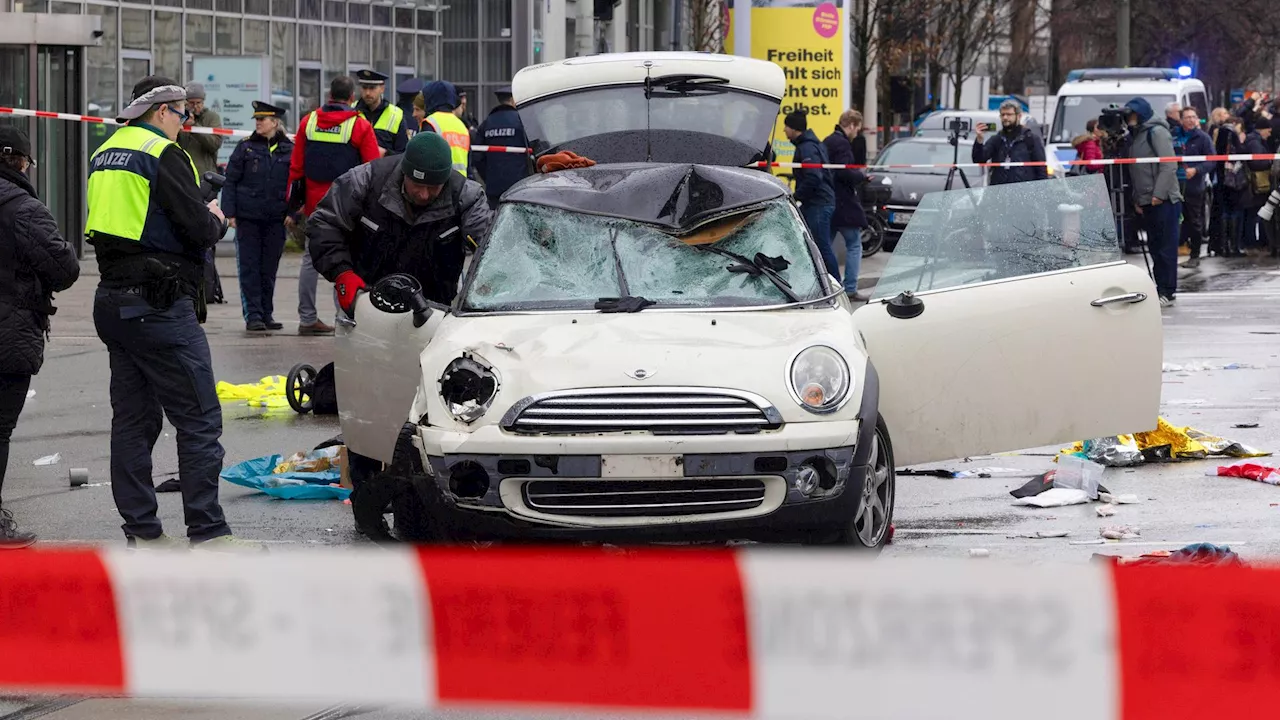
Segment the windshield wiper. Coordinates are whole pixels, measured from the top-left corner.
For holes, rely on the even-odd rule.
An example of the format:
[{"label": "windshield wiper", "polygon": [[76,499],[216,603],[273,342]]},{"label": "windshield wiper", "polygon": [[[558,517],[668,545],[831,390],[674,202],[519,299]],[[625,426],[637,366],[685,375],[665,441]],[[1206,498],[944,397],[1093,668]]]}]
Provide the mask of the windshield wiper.
[{"label": "windshield wiper", "polygon": [[683,95],[700,90],[707,90],[717,93],[725,92],[719,86],[728,84],[729,80],[718,76],[694,74],[671,74],[646,79],[645,86],[645,99],[651,99],[655,94],[653,88],[658,85],[665,90]]},{"label": "windshield wiper", "polygon": [[599,298],[593,308],[604,313],[632,313],[639,312],[645,308],[656,305],[656,301],[642,297],[625,295],[617,298]]},{"label": "windshield wiper", "polygon": [[751,259],[733,252],[707,245],[696,246],[700,250],[714,253],[734,260],[737,264],[726,267],[729,272],[744,273],[754,277],[763,276],[772,282],[778,290],[786,296],[790,302],[799,302],[800,298],[794,293],[789,282],[780,276],[777,272],[790,266],[790,262],[783,257],[771,257],[758,253]]}]

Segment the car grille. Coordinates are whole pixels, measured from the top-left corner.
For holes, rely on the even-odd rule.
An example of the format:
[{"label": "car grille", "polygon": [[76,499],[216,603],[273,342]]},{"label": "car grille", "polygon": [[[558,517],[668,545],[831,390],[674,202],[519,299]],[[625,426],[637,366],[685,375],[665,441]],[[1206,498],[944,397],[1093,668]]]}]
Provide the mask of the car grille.
[{"label": "car grille", "polygon": [[776,408],[763,398],[747,392],[697,388],[656,388],[626,388],[586,389],[553,393],[527,398],[514,406],[503,419],[502,427],[510,431],[524,433],[565,434],[600,432],[642,431],[672,435],[695,434],[750,433],[781,428],[782,420]]},{"label": "car grille", "polygon": [[525,483],[522,491],[525,504],[533,511],[560,516],[599,517],[677,516],[725,513],[755,509],[764,502],[766,487],[760,478],[724,478],[688,480],[533,480]]}]

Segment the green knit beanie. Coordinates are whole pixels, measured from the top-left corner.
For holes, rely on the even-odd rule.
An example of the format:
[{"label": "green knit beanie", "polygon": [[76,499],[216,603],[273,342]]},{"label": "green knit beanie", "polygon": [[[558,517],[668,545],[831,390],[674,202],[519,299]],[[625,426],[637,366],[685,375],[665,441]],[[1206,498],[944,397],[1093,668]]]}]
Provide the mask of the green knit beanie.
[{"label": "green knit beanie", "polygon": [[426,185],[444,185],[449,178],[449,173],[453,172],[451,147],[443,137],[432,131],[423,131],[416,133],[408,144],[402,158],[402,169],[405,176],[415,182]]}]

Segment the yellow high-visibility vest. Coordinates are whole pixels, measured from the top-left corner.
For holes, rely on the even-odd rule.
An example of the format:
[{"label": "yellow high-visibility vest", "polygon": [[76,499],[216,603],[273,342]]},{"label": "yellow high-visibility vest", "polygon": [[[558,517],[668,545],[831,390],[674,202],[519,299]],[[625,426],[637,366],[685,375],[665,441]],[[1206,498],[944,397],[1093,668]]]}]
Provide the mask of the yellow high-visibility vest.
[{"label": "yellow high-visibility vest", "polygon": [[465,177],[467,173],[471,143],[470,134],[465,124],[450,111],[439,111],[426,118],[432,128],[446,140],[451,147],[452,167]]}]

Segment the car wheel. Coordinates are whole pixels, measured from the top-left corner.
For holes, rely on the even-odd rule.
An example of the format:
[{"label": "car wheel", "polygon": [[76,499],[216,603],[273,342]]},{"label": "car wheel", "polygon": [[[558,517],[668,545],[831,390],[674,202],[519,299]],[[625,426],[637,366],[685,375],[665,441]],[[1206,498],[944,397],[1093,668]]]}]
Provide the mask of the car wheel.
[{"label": "car wheel", "polygon": [[873,438],[873,444],[868,461],[870,469],[853,518],[836,532],[834,537],[829,537],[828,543],[847,546],[864,551],[879,552],[891,537],[896,485],[896,477],[891,443],[884,420],[879,418]]},{"label": "car wheel", "polygon": [[878,216],[873,214],[868,219],[868,226],[862,231],[862,257],[865,258],[872,256],[881,250],[884,244],[884,228],[883,223]]}]

